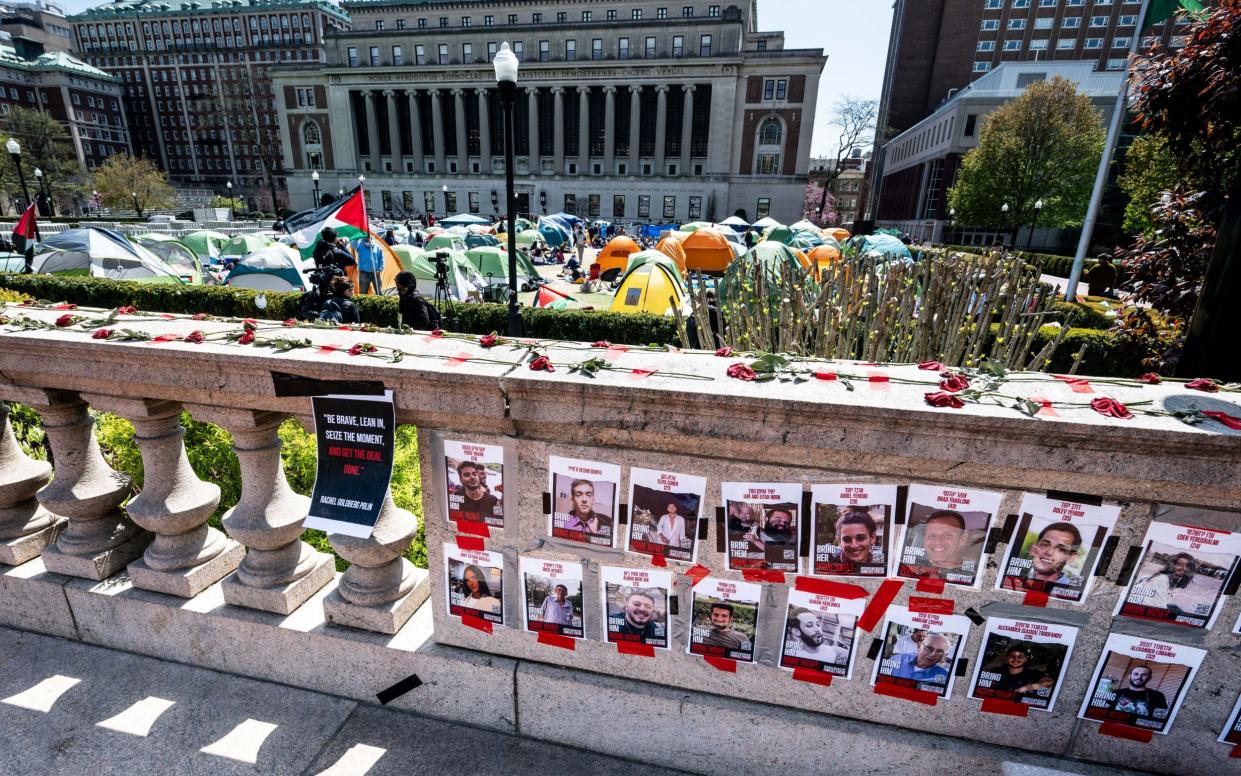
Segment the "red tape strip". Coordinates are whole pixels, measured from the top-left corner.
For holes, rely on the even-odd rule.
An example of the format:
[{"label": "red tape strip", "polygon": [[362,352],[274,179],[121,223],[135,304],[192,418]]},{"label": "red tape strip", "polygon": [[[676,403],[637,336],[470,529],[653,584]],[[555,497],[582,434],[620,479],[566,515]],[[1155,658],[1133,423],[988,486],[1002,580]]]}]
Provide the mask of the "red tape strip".
[{"label": "red tape strip", "polygon": [[459,549],[473,551],[480,551],[484,550],[484,542],[481,537],[464,535],[456,535],[456,543]]},{"label": "red tape strip", "polygon": [[618,653],[653,658],[655,657],[655,649],[652,645],[627,642],[617,642],[616,646]]},{"label": "red tape strip", "polygon": [[993,698],[983,699],[981,708],[981,712],[1005,715],[1017,717],[1027,717],[1029,709],[1027,705],[1006,700]]},{"label": "red tape strip", "polygon": [[796,680],[826,687],[832,684],[833,675],[820,671],[803,668],[795,668],[792,676]]},{"label": "red tape strip", "polygon": [[480,617],[476,616],[465,615],[460,618],[463,625],[489,634],[493,634],[493,623]]},{"label": "red tape strip", "polygon": [[491,536],[488,525],[483,522],[474,520],[460,519],[455,522],[460,533],[487,538]]},{"label": "red tape strip", "polygon": [[540,632],[537,639],[539,643],[557,647],[571,651],[575,651],[575,639],[563,635]]},{"label": "red tape strip", "polygon": [[[1220,411],[1216,411],[1200,410],[1200,415],[1217,420],[1228,428],[1235,430],[1241,430],[1241,419]],[[1239,756],[1235,754],[1231,756]]]},{"label": "red tape strip", "polygon": [[797,591],[823,595],[829,595],[839,598],[850,600],[865,598],[868,594],[865,588],[857,585],[803,576],[796,576],[794,586]]},{"label": "red tape strip", "polygon": [[658,370],[654,369],[634,368],[628,376],[630,380],[641,380],[653,374]]},{"label": "red tape strip", "polygon": [[781,584],[785,583],[785,576],[783,572],[765,569],[746,569],[742,571],[743,579],[752,582],[767,582]]},{"label": "red tape strip", "polygon": [[[472,356],[472,354],[463,351],[451,357],[445,361],[445,365],[449,367],[457,367],[469,361]],[[435,338],[428,337],[427,340],[434,341]]]},{"label": "red tape strip", "polygon": [[874,686],[875,694],[891,697],[932,706],[937,704],[938,696],[934,693],[896,685],[883,683],[879,683]]},{"label": "red tape strip", "polygon": [[1034,607],[1046,607],[1050,599],[1049,594],[1045,592],[1037,591],[1026,591],[1023,602],[1024,605]]},{"label": "red tape strip", "polygon": [[710,569],[700,564],[696,564],[684,573],[692,580],[692,584],[696,585],[704,578],[710,575]]},{"label": "red tape strip", "polygon": [[927,577],[918,579],[915,588],[918,592],[934,594],[942,594],[945,588],[946,582],[943,578],[933,578]]},{"label": "red tape strip", "polygon": [[1082,378],[1070,376],[1057,375],[1053,375],[1054,379],[1062,381],[1066,383],[1074,393],[1092,393],[1094,392],[1089,382]]},{"label": "red tape strip", "polygon": [[1120,723],[1112,722],[1105,722],[1100,725],[1098,733],[1100,734],[1143,743],[1149,743],[1153,738],[1153,731],[1148,730],[1144,730]]},{"label": "red tape strip", "polygon": [[721,671],[731,673],[736,673],[736,661],[730,659],[713,656],[703,656],[703,658],[708,664]]},{"label": "red tape strip", "polygon": [[868,383],[871,389],[877,391],[887,391],[889,388],[889,376],[878,372],[870,371],[868,374]]},{"label": "red tape strip", "polygon": [[629,347],[624,345],[611,345],[601,353],[602,358],[610,362],[614,362],[620,358],[623,354],[629,350]]},{"label": "red tape strip", "polygon": [[666,558],[662,555],[655,554],[651,556],[651,562],[653,566],[658,567],[667,567],[667,562]]},{"label": "red tape strip", "polygon": [[955,603],[952,599],[911,596],[907,607],[913,612],[930,613],[950,615],[954,613]]},{"label": "red tape strip", "polygon": [[899,580],[885,580],[876,591],[856,626],[868,632],[872,632],[877,625],[882,621],[887,609],[905,584]]}]

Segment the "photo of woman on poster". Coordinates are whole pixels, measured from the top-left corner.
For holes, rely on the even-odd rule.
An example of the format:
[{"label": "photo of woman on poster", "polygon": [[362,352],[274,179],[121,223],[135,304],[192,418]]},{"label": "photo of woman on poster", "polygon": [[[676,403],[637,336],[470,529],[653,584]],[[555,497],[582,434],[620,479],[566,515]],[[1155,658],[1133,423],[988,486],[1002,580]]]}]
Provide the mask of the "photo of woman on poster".
[{"label": "photo of woman on poster", "polygon": [[497,624],[503,624],[503,560],[500,554],[482,550],[464,550],[457,547],[455,543],[445,543],[444,547],[447,578],[448,605],[450,614],[463,617],[475,616]]}]

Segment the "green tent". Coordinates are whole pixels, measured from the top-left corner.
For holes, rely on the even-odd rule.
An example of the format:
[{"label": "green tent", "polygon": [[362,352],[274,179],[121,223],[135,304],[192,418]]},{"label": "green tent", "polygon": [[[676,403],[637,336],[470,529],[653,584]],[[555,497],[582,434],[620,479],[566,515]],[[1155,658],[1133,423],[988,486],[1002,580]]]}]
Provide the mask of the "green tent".
[{"label": "green tent", "polygon": [[[434,296],[436,289],[436,251],[424,251],[414,246],[403,244],[399,244],[390,248],[398,257],[404,270],[412,273],[416,279],[416,286],[420,293],[429,298]],[[447,282],[449,297],[456,301],[464,301],[480,293],[485,285],[484,280],[462,252],[447,250],[448,271]]]},{"label": "green tent", "polygon": [[180,237],[180,241],[188,247],[198,256],[201,261],[218,263],[221,248],[229,241],[229,236],[220,232],[208,230],[200,230]]},{"label": "green tent", "polygon": [[545,241],[542,235],[535,229],[525,229],[517,233],[515,240],[517,245],[528,248],[536,243]]},{"label": "green tent", "polygon": [[660,264],[671,270],[675,277],[680,278],[681,274],[676,262],[662,252],[654,249],[631,253],[626,268],[622,274],[627,275],[638,267],[648,264]]},{"label": "green tent", "polygon": [[161,258],[177,271],[183,281],[192,285],[203,285],[203,271],[200,259],[189,247],[170,235],[162,233],[147,233],[129,237],[131,241],[141,245]]},{"label": "green tent", "polygon": [[[779,267],[786,267],[796,277],[807,271],[795,251],[782,243],[770,240],[766,240],[757,244],[735,260],[728,266],[718,284],[718,291],[721,304],[727,300],[749,302],[747,293],[742,290],[745,283],[753,277],[753,269],[756,265],[762,267],[764,276],[771,281],[775,281],[779,275]],[[771,290],[774,295],[779,290],[773,286]]]},{"label": "green tent", "polygon": [[[485,246],[471,249],[465,253],[466,258],[479,274],[490,281],[491,285],[508,283],[508,255],[506,251],[492,246]],[[523,285],[540,279],[539,272],[527,255],[519,251],[517,255],[517,273],[519,282]]]},{"label": "green tent", "polygon": [[450,250],[459,251],[464,248],[464,241],[462,236],[457,234],[445,231],[435,235],[425,242],[425,249],[429,251],[442,250]]},{"label": "green tent", "polygon": [[220,255],[224,257],[242,257],[258,251],[275,243],[269,238],[255,234],[239,234],[230,238],[220,249]]},{"label": "green tent", "polygon": [[680,231],[689,232],[694,232],[701,228],[713,228],[716,226],[709,222],[701,221],[695,221],[684,224],[680,226]]},{"label": "green tent", "polygon": [[818,246],[825,244],[824,238],[821,234],[807,230],[796,230],[785,244],[803,251],[807,252]]}]

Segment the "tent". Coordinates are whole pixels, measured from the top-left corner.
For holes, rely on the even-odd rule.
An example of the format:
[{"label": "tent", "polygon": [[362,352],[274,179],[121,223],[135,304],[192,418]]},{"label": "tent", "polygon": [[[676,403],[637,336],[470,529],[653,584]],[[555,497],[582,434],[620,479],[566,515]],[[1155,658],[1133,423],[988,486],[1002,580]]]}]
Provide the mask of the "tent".
[{"label": "tent", "polygon": [[256,234],[251,233],[234,235],[221,247],[220,252],[221,257],[243,257],[274,244],[272,239]]},{"label": "tent", "polygon": [[790,243],[795,233],[791,227],[781,225],[777,225],[766,229],[763,234],[762,240],[777,242],[788,245]]},{"label": "tent", "polygon": [[813,231],[807,230],[795,230],[791,238],[786,244],[803,251],[808,251],[825,243],[825,239],[817,230]]},{"label": "tent", "polygon": [[642,249],[633,239],[624,235],[618,235],[610,240],[596,256],[596,261],[600,266],[600,278],[604,281],[609,283],[617,279],[626,269],[630,255],[638,252]]},{"label": "tent", "polygon": [[827,235],[833,237],[839,244],[850,238],[852,235],[848,230],[838,227],[824,229],[823,232]]},{"label": "tent", "polygon": [[464,240],[461,236],[451,233],[441,232],[427,240],[424,247],[427,251],[444,250],[452,250],[464,252],[466,248],[466,244]]},{"label": "tent", "polygon": [[37,245],[32,267],[34,273],[76,275],[152,283],[181,283],[180,273],[160,258],[142,246],[133,244],[122,235],[111,230],[96,228],[79,228],[66,230],[49,236]]},{"label": "tent", "polygon": [[467,213],[459,213],[450,217],[441,220],[440,223],[447,226],[458,225],[466,226],[473,225],[483,225],[491,223],[486,219],[476,215]]},{"label": "tent", "polygon": [[736,293],[740,287],[751,276],[752,268],[756,265],[763,267],[765,275],[769,278],[775,278],[780,265],[786,267],[796,276],[804,272],[810,264],[807,256],[799,251],[781,243],[773,241],[765,241],[756,245],[730,265],[718,284],[720,302],[735,298],[748,301],[749,293]]},{"label": "tent", "polygon": [[665,263],[655,259],[638,264],[625,274],[609,308],[610,312],[649,313],[660,315],[670,315],[674,308],[680,308],[685,298],[685,292],[679,274]]},{"label": "tent", "polygon": [[674,260],[656,249],[652,249],[634,253],[629,257],[625,272],[627,274],[636,268],[643,265],[653,263],[661,264],[671,270],[681,279],[680,269]]},{"label": "tent", "polygon": [[[454,301],[480,300],[482,289],[485,283],[463,253],[448,250],[447,263],[447,289],[449,298]],[[416,278],[416,289],[427,298],[434,298],[437,283],[436,278],[437,273],[435,252],[425,252],[413,246],[407,245],[399,245],[392,248],[394,254],[398,256],[405,271],[411,272]]]},{"label": "tent", "polygon": [[696,222],[691,222],[681,225],[680,230],[686,232],[694,232],[702,228],[714,228],[716,225],[709,222],[701,221],[694,221]]},{"label": "tent", "polygon": [[191,249],[199,258],[201,262],[212,263],[219,263],[220,257],[220,248],[229,241],[229,236],[220,232],[206,230],[200,230],[180,237],[181,242]]},{"label": "tent", "polygon": [[654,224],[646,224],[639,227],[639,236],[644,237],[649,237],[659,239],[663,233],[671,231],[675,229],[676,224],[666,224],[662,225]]},{"label": "tent", "polygon": [[671,233],[667,233],[655,246],[655,250],[660,252],[669,257],[674,261],[682,276],[685,277],[687,272],[687,257],[681,242],[671,236]]},{"label": "tent", "polygon": [[805,219],[803,219],[790,225],[790,228],[796,231],[803,230],[807,230],[817,232],[819,231],[819,227],[815,224]]},{"label": "tent", "polygon": [[[526,230],[533,229],[536,225],[528,219],[522,217],[518,217],[514,219],[515,231],[519,233]],[[499,234],[507,230],[507,219],[500,219],[496,226],[496,230]]]},{"label": "tent", "polygon": [[912,256],[907,246],[897,237],[885,234],[875,234],[851,238],[848,243],[856,249],[860,255],[864,255],[874,253],[890,261],[913,262]]},{"label": "tent", "polygon": [[712,228],[705,228],[694,231],[681,243],[686,257],[686,266],[689,271],[699,271],[719,273],[725,270],[735,257],[734,251],[722,233]]},{"label": "tent", "polygon": [[131,241],[143,246],[161,258],[178,272],[183,282],[193,285],[202,285],[204,281],[201,262],[192,250],[171,235],[159,233],[149,233],[131,237]]},{"label": "tent", "polygon": [[752,226],[762,229],[766,229],[770,227],[782,226],[782,224],[769,216],[755,222]]},{"label": "tent", "polygon": [[828,244],[823,244],[812,249],[806,254],[807,258],[816,269],[816,275],[821,279],[825,272],[835,265],[840,262],[842,253],[839,248]]},{"label": "tent", "polygon": [[240,258],[225,278],[225,284],[232,287],[274,291],[304,291],[309,289],[310,283],[301,268],[300,255],[284,246],[271,245]]},{"label": "tent", "polygon": [[[379,277],[380,294],[396,294],[395,276],[405,268],[400,254],[394,251],[393,247],[384,242],[378,234],[371,232],[370,234],[376,245],[380,247],[384,257],[384,265]],[[345,269],[347,277],[354,282],[356,288],[360,291],[361,286],[359,280],[358,270],[356,266],[352,266]],[[352,242],[349,248],[350,253],[357,259],[357,250]],[[374,293],[369,287],[366,294],[370,295]]]},{"label": "tent", "polygon": [[543,236],[536,229],[527,229],[517,233],[515,237],[515,241],[518,246],[529,248],[538,242],[544,242]]},{"label": "tent", "polygon": [[465,237],[464,242],[467,249],[488,246],[499,246],[501,243],[496,237],[490,234],[471,233]]},{"label": "tent", "polygon": [[[508,259],[508,252],[498,247],[487,246],[468,250],[465,254],[466,259],[470,264],[483,278],[486,285],[507,285],[509,276]],[[540,275],[528,256],[518,251],[517,256],[517,277],[520,288],[540,279]]]},{"label": "tent", "polygon": [[577,301],[570,296],[554,289],[545,284],[541,284],[536,289],[534,298],[532,302],[532,307],[539,307],[557,309],[564,309],[569,302]]},{"label": "tent", "polygon": [[735,215],[720,222],[720,225],[727,226],[739,232],[744,232],[749,226],[748,222]]},{"label": "tent", "polygon": [[539,225],[537,229],[538,233],[548,246],[552,248],[573,245],[572,229],[567,229],[559,223],[551,221],[545,217],[540,219]]}]

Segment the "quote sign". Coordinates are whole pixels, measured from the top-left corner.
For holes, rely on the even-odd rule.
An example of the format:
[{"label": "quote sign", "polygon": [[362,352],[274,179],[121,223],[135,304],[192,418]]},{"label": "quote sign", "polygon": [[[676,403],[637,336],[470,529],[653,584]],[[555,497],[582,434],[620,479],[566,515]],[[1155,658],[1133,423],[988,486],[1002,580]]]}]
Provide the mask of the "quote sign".
[{"label": "quote sign", "polygon": [[317,473],[305,527],[363,538],[370,536],[378,519],[390,482],[394,458],[395,416],[392,391],[387,391],[381,396],[328,395],[311,397],[317,446]]}]

